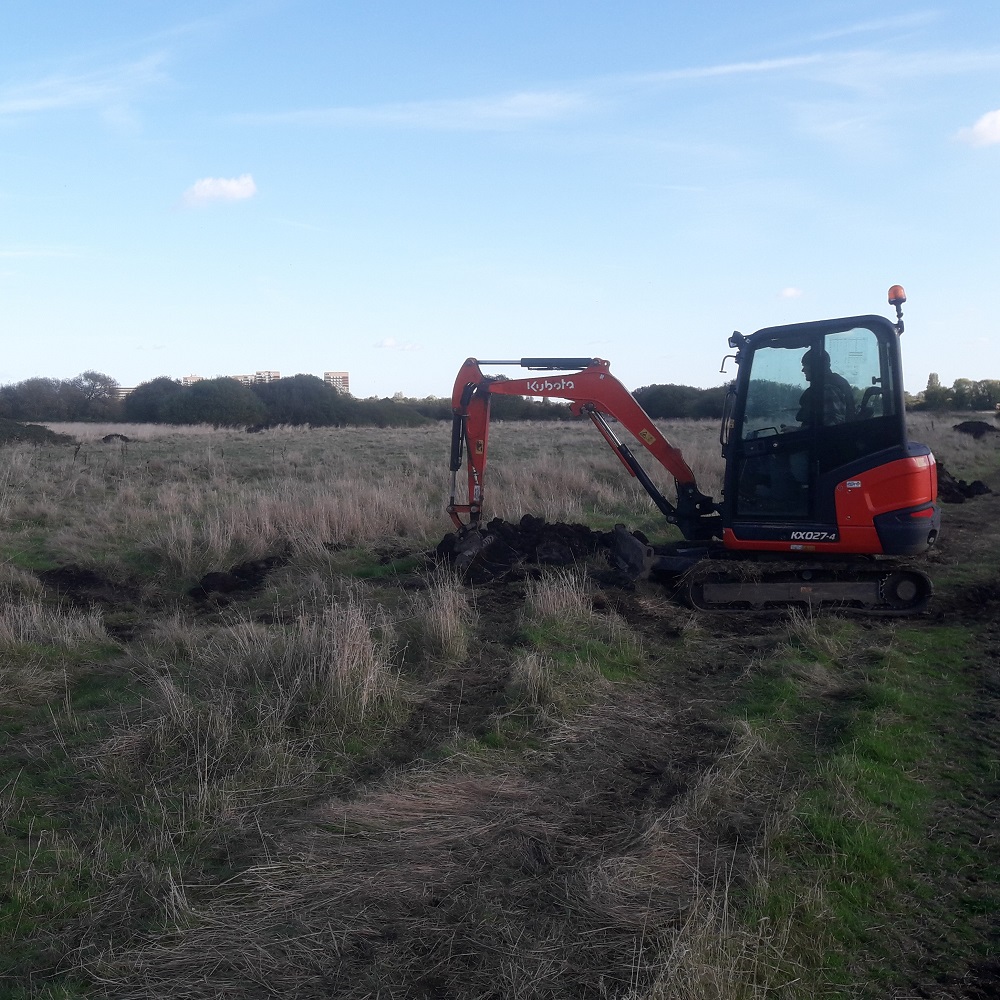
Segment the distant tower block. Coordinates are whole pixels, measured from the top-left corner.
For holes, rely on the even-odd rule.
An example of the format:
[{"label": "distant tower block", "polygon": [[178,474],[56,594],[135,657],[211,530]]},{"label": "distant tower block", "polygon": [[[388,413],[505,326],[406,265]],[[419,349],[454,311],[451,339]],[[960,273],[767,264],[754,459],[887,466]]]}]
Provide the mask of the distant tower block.
[{"label": "distant tower block", "polygon": [[232,375],[228,377],[244,385],[251,387],[258,384],[265,384],[280,380],[281,376],[279,371],[259,370],[252,374]]},{"label": "distant tower block", "polygon": [[349,373],[341,371],[326,371],[323,377],[325,383],[332,386],[338,390],[346,393],[350,393],[349,382]]}]

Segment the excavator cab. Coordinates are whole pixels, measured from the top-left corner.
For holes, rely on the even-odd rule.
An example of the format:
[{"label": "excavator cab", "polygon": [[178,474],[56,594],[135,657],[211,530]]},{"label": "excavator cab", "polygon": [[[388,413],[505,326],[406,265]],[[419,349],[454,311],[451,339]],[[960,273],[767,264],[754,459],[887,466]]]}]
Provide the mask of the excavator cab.
[{"label": "excavator cab", "polygon": [[902,323],[893,324],[882,316],[869,315],[763,329],[746,338],[737,332],[730,340],[740,370],[731,388],[723,428],[723,453],[726,459],[725,494],[722,509],[726,546],[732,549],[785,551],[794,550],[904,555],[925,551],[937,536],[936,473],[930,449],[907,439],[899,344]]}]

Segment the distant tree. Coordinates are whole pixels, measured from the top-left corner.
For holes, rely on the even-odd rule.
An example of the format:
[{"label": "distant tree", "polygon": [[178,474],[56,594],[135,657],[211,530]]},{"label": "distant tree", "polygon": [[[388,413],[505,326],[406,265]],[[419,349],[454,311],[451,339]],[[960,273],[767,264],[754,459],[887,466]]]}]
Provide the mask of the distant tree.
[{"label": "distant tree", "polygon": [[952,407],[957,410],[968,410],[973,408],[974,383],[970,380],[965,378],[958,378],[954,383],[951,390],[952,396]]},{"label": "distant tree", "polygon": [[169,402],[183,393],[185,388],[179,382],[164,375],[147,382],[140,384],[122,401],[122,417],[126,422],[143,423],[167,423],[166,408]]},{"label": "distant tree", "polygon": [[937,411],[950,409],[953,402],[951,390],[941,385],[938,373],[930,373],[924,393],[924,409]]},{"label": "distant tree", "polygon": [[61,393],[65,395],[67,402],[66,408],[71,419],[96,421],[117,419],[121,412],[121,401],[119,397],[119,383],[110,376],[92,370],[88,370],[62,384]]},{"label": "distant tree", "polygon": [[636,389],[632,394],[650,416],[656,419],[688,418],[697,417],[721,417],[723,404],[727,390],[725,386],[709,389],[701,389],[689,386],[670,384],[656,384]]},{"label": "distant tree", "polygon": [[791,416],[799,409],[801,396],[803,391],[802,386],[765,380],[752,382],[752,391],[748,396],[746,407],[746,416],[753,418],[769,417],[778,418],[785,414]]},{"label": "distant tree", "polygon": [[67,406],[67,396],[62,390],[63,384],[60,380],[38,377],[0,388],[0,415],[17,421],[57,421],[70,419]]},{"label": "distant tree", "polygon": [[490,402],[491,417],[495,420],[536,420],[540,421],[561,420],[570,417],[569,406],[567,402],[545,398],[536,399],[519,396],[493,395]]},{"label": "distant tree", "polygon": [[720,386],[700,391],[699,397],[695,401],[692,416],[698,418],[704,418],[721,419],[729,386]]},{"label": "distant tree", "polygon": [[324,426],[341,426],[349,422],[354,408],[354,399],[313,375],[299,374],[268,383],[254,385],[251,389],[265,407],[264,423],[281,424]]},{"label": "distant tree", "polygon": [[419,399],[414,399],[409,402],[419,414],[431,420],[451,420],[452,416],[451,399],[430,396]]},{"label": "distant tree", "polygon": [[1000,381],[988,379],[974,382],[972,392],[972,408],[976,410],[995,410],[997,404],[1000,400]]},{"label": "distant tree", "polygon": [[165,403],[162,409],[165,422],[175,424],[211,424],[217,426],[253,425],[263,421],[266,414],[265,406],[251,388],[229,377],[202,380],[184,388]]},{"label": "distant tree", "polygon": [[352,413],[350,422],[355,424],[380,427],[396,427],[417,426],[428,423],[427,418],[422,415],[416,407],[404,401],[391,398],[378,399],[373,397],[358,402]]}]

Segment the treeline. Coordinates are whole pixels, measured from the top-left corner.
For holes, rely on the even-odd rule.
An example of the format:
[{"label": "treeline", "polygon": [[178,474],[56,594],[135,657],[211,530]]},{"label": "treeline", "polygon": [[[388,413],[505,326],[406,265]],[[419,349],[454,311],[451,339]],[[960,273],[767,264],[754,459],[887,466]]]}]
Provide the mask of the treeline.
[{"label": "treeline", "polygon": [[[323,426],[413,426],[452,418],[449,398],[430,397],[419,399],[402,397],[358,399],[331,386],[315,376],[303,374],[249,386],[227,377],[208,379],[186,386],[166,375],[142,384],[122,399],[118,382],[104,373],[88,371],[68,380],[36,378],[0,387],[0,418],[24,422],[109,422],[187,424],[207,423],[222,426],[272,426],[281,424]],[[656,419],[701,418],[719,419],[722,413],[727,386],[705,389],[669,384],[642,386],[632,394],[651,417]],[[1000,380],[958,379],[951,388],[942,386],[938,375],[931,373],[924,393],[906,399],[908,407],[935,410],[994,410],[1000,402]],[[566,402],[494,395],[491,406],[495,420],[566,420],[571,416]]]},{"label": "treeline", "polygon": [[[452,419],[451,404],[448,398],[411,399],[402,397],[357,399],[310,375],[303,374],[249,386],[227,377],[203,380],[187,386],[165,376],[146,382],[121,399],[119,382],[102,373],[89,371],[67,380],[36,378],[0,387],[0,418],[24,422],[107,422],[183,424],[259,427],[281,425],[405,427]],[[570,418],[567,404],[512,397],[495,397],[491,408],[496,420],[558,420]]]},{"label": "treeline", "polygon": [[919,408],[938,411],[954,410],[961,411],[995,411],[1000,401],[1000,380],[985,379],[976,381],[963,378],[957,379],[950,388],[943,386],[937,373],[931,373],[924,391],[916,404]]},{"label": "treeline", "polygon": [[647,413],[655,419],[708,418],[721,418],[727,390],[727,386],[704,389],[681,385],[668,384],[644,386],[634,391],[633,395]]},{"label": "treeline", "polygon": [[[315,376],[303,374],[249,386],[227,377],[208,379],[187,385],[165,376],[143,383],[122,399],[118,381],[103,373],[89,371],[67,380],[36,378],[0,387],[0,418],[26,422],[119,422],[261,427],[281,424],[323,426],[413,426],[452,418],[449,398],[430,397],[419,399],[401,397],[358,399],[331,386]],[[726,388],[703,390],[685,386],[650,386],[637,390],[634,395],[653,418],[719,417]],[[567,402],[495,395],[490,405],[494,420],[563,420],[571,418]]]}]

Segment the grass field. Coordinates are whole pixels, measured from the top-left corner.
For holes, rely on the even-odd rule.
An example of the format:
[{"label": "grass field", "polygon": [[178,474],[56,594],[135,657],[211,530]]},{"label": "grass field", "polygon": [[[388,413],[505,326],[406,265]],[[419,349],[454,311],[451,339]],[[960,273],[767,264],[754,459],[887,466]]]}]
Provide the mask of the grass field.
[{"label": "grass field", "polygon": [[[203,428],[55,426],[75,443],[0,449],[0,818],[0,997],[122,997],[733,998],[989,996],[996,987],[997,847],[996,843],[1000,500],[990,495],[945,510],[942,542],[928,559],[938,592],[927,614],[904,622],[794,613],[766,620],[693,614],[650,582],[628,589],[600,586],[585,566],[522,574],[501,584],[469,588],[424,558],[448,530],[448,429],[274,429],[258,434]],[[507,424],[492,431],[489,512],[513,521],[528,513],[605,528],[619,522],[665,539],[663,521],[587,424]],[[915,417],[910,426],[955,476],[1000,487],[999,434],[976,441],[951,430],[957,419]],[[721,464],[715,423],[665,424],[708,492],[719,495]]]}]

